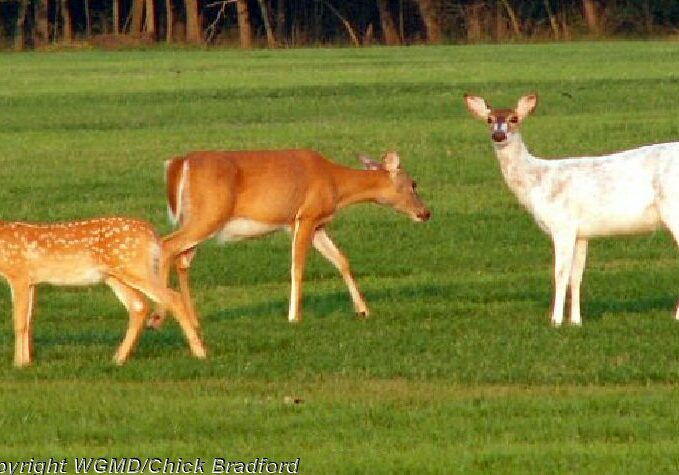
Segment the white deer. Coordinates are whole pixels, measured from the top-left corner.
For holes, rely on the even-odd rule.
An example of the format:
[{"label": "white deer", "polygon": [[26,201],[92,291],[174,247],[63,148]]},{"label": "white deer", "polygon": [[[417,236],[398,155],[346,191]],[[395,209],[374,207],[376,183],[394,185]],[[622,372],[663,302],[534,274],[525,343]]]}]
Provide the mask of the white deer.
[{"label": "white deer", "polygon": [[[566,291],[570,279],[571,299],[570,323],[581,325],[580,302],[580,286],[586,258],[588,239],[597,237],[643,233],[652,231],[663,224],[679,242],[679,142],[651,145],[603,156],[546,160],[535,157],[528,150],[519,132],[522,121],[536,109],[537,95],[531,94],[521,97],[514,109],[493,109],[481,96],[465,95],[465,102],[472,115],[489,123],[492,140],[505,182],[521,203],[533,216],[540,228],[551,236],[554,248],[554,297],[551,321],[554,326],[562,325]],[[679,319],[679,307],[674,317]]]}]

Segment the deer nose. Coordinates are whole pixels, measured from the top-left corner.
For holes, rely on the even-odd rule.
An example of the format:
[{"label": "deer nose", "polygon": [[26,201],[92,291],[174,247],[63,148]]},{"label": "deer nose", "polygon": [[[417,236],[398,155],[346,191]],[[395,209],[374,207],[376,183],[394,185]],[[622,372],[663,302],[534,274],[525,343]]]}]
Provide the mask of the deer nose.
[{"label": "deer nose", "polygon": [[491,136],[492,140],[499,143],[505,141],[507,136],[505,132],[501,130],[495,130],[492,134]]},{"label": "deer nose", "polygon": [[417,214],[417,216],[420,220],[424,221],[428,221],[431,217],[431,213],[429,210],[425,210]]}]

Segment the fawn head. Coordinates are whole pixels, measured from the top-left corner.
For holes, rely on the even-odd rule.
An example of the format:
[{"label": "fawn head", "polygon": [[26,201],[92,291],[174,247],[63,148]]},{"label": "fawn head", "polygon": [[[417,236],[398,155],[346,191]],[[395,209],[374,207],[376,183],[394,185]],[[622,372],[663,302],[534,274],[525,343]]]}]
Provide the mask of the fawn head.
[{"label": "fawn head", "polygon": [[465,94],[465,102],[468,109],[473,116],[478,118],[487,122],[489,126],[491,134],[491,140],[498,146],[503,146],[510,142],[516,135],[523,120],[535,110],[538,98],[536,94],[530,94],[522,96],[518,101],[515,109],[494,109],[482,97]]},{"label": "fawn head", "polygon": [[367,170],[380,170],[386,172],[389,178],[388,184],[380,189],[379,196],[377,200],[379,203],[390,206],[397,210],[409,216],[416,222],[423,222],[429,220],[431,216],[431,212],[425,205],[418,195],[416,188],[416,182],[404,171],[400,167],[400,159],[398,154],[394,151],[385,153],[381,162],[373,160],[364,155],[359,155],[359,159]]}]

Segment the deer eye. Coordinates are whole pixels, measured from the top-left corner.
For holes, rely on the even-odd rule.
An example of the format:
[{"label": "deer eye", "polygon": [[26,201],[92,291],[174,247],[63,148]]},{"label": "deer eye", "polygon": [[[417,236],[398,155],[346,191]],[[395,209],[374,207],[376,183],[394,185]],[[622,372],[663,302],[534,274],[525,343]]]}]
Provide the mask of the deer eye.
[{"label": "deer eye", "polygon": [[415,182],[413,182],[412,185],[412,190],[415,191],[417,187],[417,183]]},{"label": "deer eye", "polygon": [[512,116],[511,118],[510,116],[509,122],[513,124],[517,124],[519,121],[519,120],[517,116]]},{"label": "deer eye", "polygon": [[493,122],[493,119],[490,117],[487,118],[487,123],[490,124],[494,123]]}]

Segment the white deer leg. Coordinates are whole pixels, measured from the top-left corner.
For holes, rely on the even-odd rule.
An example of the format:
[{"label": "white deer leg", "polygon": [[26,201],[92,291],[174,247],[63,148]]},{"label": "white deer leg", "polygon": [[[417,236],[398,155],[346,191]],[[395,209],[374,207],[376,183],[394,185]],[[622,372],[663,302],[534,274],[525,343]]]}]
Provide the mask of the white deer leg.
[{"label": "white deer leg", "polygon": [[306,257],[311,243],[315,228],[315,224],[313,222],[297,219],[294,224],[292,248],[291,285],[291,291],[288,321],[294,323],[301,321],[302,283]]},{"label": "white deer leg", "polygon": [[557,234],[553,236],[554,252],[554,294],[553,309],[551,321],[552,325],[557,327],[561,325],[563,321],[565,298],[568,281],[572,267],[575,242],[575,232]]},{"label": "white deer leg", "polygon": [[577,239],[575,245],[575,250],[574,252],[570,278],[570,288],[571,302],[570,323],[573,325],[581,326],[580,297],[580,288],[586,260],[588,242],[584,239]]},{"label": "white deer leg", "polygon": [[[662,218],[665,225],[672,235],[674,239],[676,244],[679,245],[679,215],[677,218],[673,215],[677,213],[671,213],[663,214],[661,211]],[[675,313],[675,319],[679,321],[679,303],[678,301]]]}]

